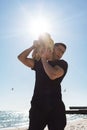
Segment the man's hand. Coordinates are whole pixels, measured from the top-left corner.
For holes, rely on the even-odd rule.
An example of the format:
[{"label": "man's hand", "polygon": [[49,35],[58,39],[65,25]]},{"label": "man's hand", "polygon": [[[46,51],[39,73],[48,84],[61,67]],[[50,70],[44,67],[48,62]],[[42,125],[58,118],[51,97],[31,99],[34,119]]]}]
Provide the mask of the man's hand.
[{"label": "man's hand", "polygon": [[38,40],[34,40],[33,42],[33,46],[36,48],[39,47],[39,41]]},{"label": "man's hand", "polygon": [[41,60],[42,58],[48,60],[52,60],[52,55],[53,55],[52,51],[48,48],[44,48],[46,49],[43,49],[41,55]]},{"label": "man's hand", "polygon": [[47,53],[48,53],[46,48],[43,48],[40,52],[41,59],[45,59],[46,61],[47,57]]}]

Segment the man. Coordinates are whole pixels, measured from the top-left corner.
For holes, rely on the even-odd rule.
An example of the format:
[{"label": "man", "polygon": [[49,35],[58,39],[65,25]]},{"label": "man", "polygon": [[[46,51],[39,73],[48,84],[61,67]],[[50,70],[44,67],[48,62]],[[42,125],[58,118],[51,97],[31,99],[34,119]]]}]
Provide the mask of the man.
[{"label": "man", "polygon": [[32,46],[28,49],[21,53],[18,57],[19,60],[26,65],[36,72],[36,79],[34,92],[31,103],[31,107],[29,115],[30,122],[29,126],[29,130],[44,130],[45,126],[48,125],[49,130],[64,130],[64,128],[66,124],[65,107],[63,101],[62,103],[61,88],[61,82],[65,75],[67,71],[67,66],[68,66],[66,61],[60,59],[64,53],[66,49],[66,48],[65,44],[61,43],[56,43],[54,46],[53,58],[51,61],[50,58],[51,53],[50,51],[46,49],[42,51],[40,55],[41,57],[42,58],[38,61],[28,58],[27,57],[30,53],[35,47],[34,45]]}]

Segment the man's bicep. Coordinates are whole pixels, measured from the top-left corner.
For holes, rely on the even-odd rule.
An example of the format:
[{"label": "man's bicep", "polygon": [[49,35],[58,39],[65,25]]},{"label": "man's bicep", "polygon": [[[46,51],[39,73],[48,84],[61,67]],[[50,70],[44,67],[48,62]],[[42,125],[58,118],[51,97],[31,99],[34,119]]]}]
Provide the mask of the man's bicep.
[{"label": "man's bicep", "polygon": [[34,60],[30,58],[26,58],[24,62],[25,65],[31,68],[35,67],[34,66]]}]

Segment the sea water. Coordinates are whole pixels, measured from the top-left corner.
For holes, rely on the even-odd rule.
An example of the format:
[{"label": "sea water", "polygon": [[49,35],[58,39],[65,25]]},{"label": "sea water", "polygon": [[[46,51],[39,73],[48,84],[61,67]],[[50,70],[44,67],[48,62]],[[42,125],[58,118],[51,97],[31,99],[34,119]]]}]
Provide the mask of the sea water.
[{"label": "sea water", "polygon": [[[29,113],[24,112],[12,111],[0,111],[0,130],[1,130],[2,127],[2,129],[5,128],[18,127],[22,127],[27,126],[28,128],[29,122],[29,118],[28,120]],[[77,114],[78,115],[75,114],[71,115],[73,114],[69,115],[67,113],[66,117],[67,115],[67,122],[69,122],[81,119],[87,119],[87,115],[83,115]]]},{"label": "sea water", "polygon": [[68,114],[66,115],[67,119],[67,122],[71,122],[76,121],[83,119],[87,119],[87,114]]},{"label": "sea water", "polygon": [[28,113],[23,112],[11,111],[0,111],[0,128],[4,128],[17,127],[28,126],[28,121],[29,123],[28,118]]}]

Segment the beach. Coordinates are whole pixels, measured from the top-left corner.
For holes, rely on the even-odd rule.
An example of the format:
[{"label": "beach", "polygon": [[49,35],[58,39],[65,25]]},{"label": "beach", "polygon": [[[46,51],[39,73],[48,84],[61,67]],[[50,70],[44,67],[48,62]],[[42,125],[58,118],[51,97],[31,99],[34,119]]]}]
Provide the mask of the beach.
[{"label": "beach", "polygon": [[[87,119],[81,119],[79,120],[75,121],[77,120],[69,122],[68,122],[65,128],[65,130],[87,130]],[[27,130],[27,127],[24,127],[20,128],[9,128],[11,129],[7,128],[1,130]],[[46,127],[44,130],[48,130]]]},{"label": "beach", "polygon": [[87,130],[87,119],[81,119],[76,121],[70,122],[66,125],[65,130]]},{"label": "beach", "polygon": [[[24,112],[12,111],[0,111],[0,130],[26,130],[28,129],[29,121],[28,117],[28,113]],[[66,115],[67,119],[67,124],[64,130],[87,130],[87,114],[83,115],[84,114],[73,114],[69,115],[70,114]],[[44,130],[48,130],[47,126]]]}]

